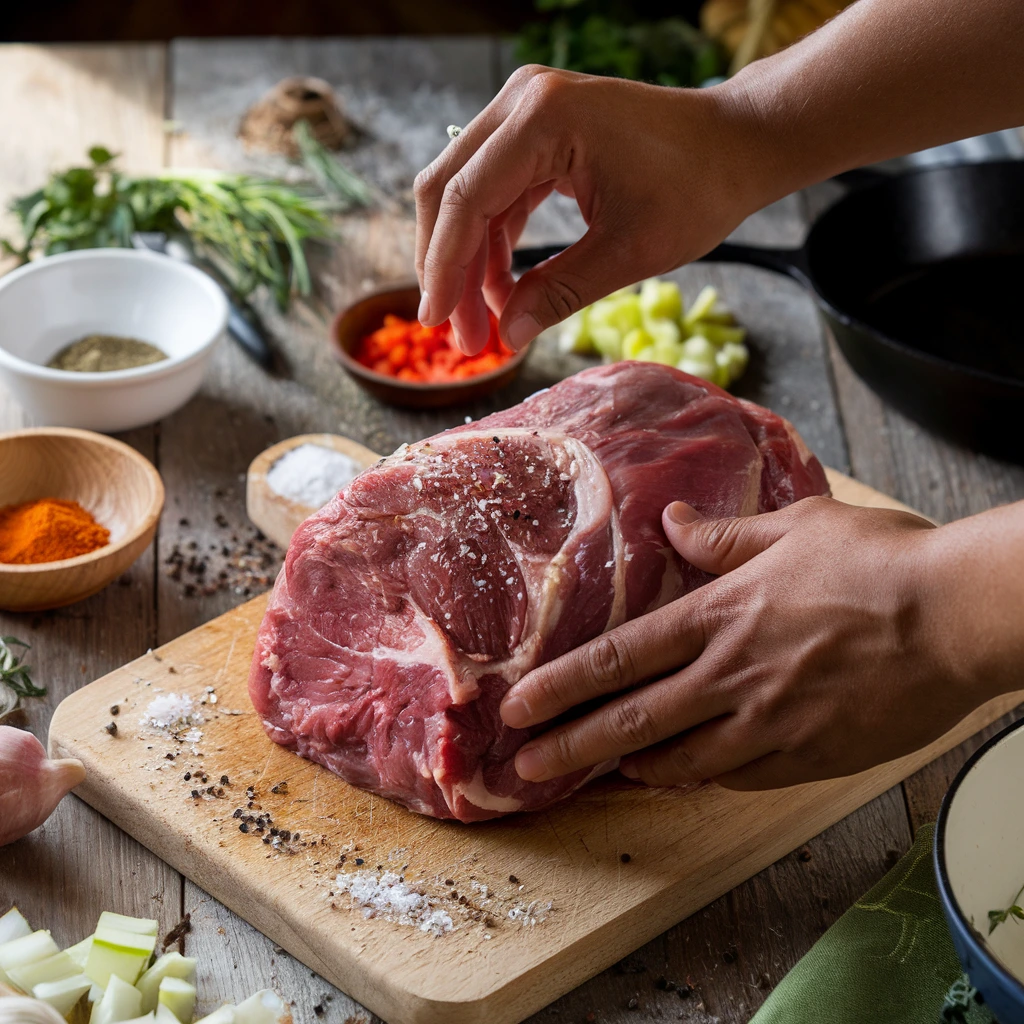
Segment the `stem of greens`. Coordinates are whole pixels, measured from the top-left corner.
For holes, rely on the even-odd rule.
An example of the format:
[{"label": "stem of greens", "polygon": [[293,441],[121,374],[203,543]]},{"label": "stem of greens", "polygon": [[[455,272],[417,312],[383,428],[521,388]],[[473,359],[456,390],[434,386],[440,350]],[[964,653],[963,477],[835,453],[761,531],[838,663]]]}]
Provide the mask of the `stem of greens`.
[{"label": "stem of greens", "polygon": [[45,695],[46,690],[35,685],[31,680],[29,667],[22,662],[21,657],[11,648],[18,647],[28,651],[30,645],[11,636],[0,637],[0,720],[16,708],[20,697],[35,697]]}]

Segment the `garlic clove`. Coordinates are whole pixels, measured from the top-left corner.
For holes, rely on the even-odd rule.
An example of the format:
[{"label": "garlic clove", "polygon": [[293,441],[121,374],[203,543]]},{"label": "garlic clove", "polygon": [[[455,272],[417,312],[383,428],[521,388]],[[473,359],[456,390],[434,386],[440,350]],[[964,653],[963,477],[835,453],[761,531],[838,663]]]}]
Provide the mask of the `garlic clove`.
[{"label": "garlic clove", "polygon": [[68,792],[83,781],[86,775],[83,763],[76,759],[50,760],[38,739],[26,731],[0,725],[0,846],[22,838],[45,821]]},{"label": "garlic clove", "polygon": [[4,993],[0,992],[0,1024],[66,1024],[63,1017],[55,1010],[46,1003],[34,999],[21,997],[1,998]]}]

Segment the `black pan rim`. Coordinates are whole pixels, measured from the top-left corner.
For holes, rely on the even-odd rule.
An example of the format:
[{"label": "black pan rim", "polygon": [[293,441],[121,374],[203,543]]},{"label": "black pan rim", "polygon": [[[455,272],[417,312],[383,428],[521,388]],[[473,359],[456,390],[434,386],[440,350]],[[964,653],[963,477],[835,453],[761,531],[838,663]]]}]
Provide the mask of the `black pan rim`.
[{"label": "black pan rim", "polygon": [[807,259],[814,235],[828,231],[831,214],[846,203],[888,188],[892,188],[909,179],[952,173],[986,174],[992,168],[1019,170],[1024,179],[1024,159],[1002,159],[995,160],[919,168],[883,177],[880,171],[878,181],[857,188],[840,197],[816,218],[801,247],[805,256],[806,280],[818,303],[828,315],[850,329],[861,333],[904,358],[921,362],[942,371],[972,378],[980,384],[995,385],[1018,393],[1024,399],[1024,379],[994,373],[928,353],[910,343],[879,331],[878,328],[839,308],[823,289]]}]

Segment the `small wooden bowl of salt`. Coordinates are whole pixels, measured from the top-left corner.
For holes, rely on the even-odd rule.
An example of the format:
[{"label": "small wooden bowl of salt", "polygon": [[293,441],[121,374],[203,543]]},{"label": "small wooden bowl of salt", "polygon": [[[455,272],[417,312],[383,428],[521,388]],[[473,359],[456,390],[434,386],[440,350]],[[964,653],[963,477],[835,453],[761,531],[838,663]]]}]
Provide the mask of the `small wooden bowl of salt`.
[{"label": "small wooden bowl of salt", "polygon": [[[151,543],[164,502],[164,488],[158,472],[145,457],[121,441],[89,431],[69,428],[39,428],[0,433],[0,550],[8,560],[0,562],[0,608],[11,611],[36,611],[68,605],[96,593],[125,572]],[[68,517],[40,514],[31,517],[33,508],[67,513],[92,532],[91,549],[71,557],[39,558],[50,548],[57,549],[68,543]],[[18,524],[25,537],[12,542],[11,525]],[[38,537],[28,534],[26,523],[38,526]]]},{"label": "small wooden bowl of salt", "polygon": [[296,528],[349,484],[353,478],[380,459],[379,455],[359,443],[335,434],[304,434],[281,442],[267,449],[253,460],[247,473],[247,511],[250,519],[265,535],[282,547],[287,547]]}]

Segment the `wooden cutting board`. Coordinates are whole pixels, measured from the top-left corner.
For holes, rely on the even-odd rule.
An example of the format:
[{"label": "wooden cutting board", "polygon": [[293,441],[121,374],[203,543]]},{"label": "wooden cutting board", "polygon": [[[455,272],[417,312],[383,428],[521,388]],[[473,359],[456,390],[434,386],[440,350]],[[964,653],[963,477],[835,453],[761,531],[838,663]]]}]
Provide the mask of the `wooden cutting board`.
[{"label": "wooden cutting board", "polygon": [[[275,745],[266,737],[248,701],[246,683],[254,640],[266,602],[264,595],[75,692],[58,707],[50,728],[51,755],[82,759],[88,778],[75,793],[314,970],[393,1024],[510,1024],[520,1021],[789,852],[1013,707],[1022,698],[1014,694],[982,707],[934,745],[907,757],[853,777],[763,793],[736,793],[710,785],[689,792],[647,789],[607,776],[546,812],[469,826],[431,820],[350,787],[327,771]],[[452,931],[436,936],[383,916],[366,917],[334,883],[338,871],[396,872],[453,921]],[[160,693],[187,693],[202,704],[202,737],[190,748],[140,723],[147,708]],[[855,503],[900,508],[900,503],[830,471],[835,496]],[[267,812],[289,839],[239,829],[246,816]]]}]

